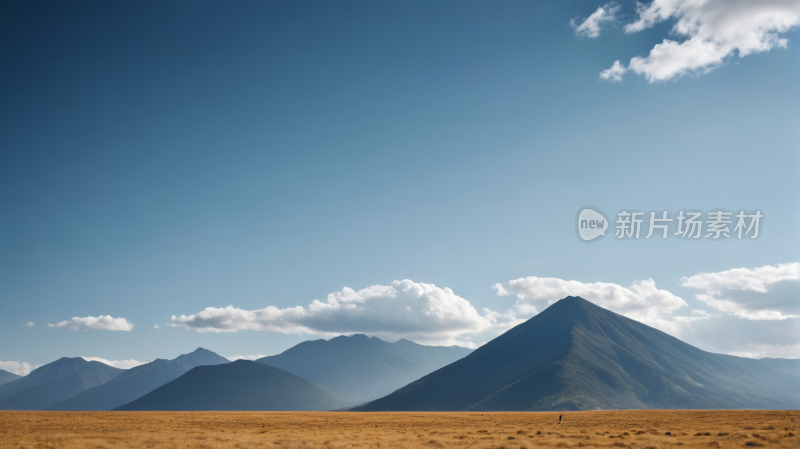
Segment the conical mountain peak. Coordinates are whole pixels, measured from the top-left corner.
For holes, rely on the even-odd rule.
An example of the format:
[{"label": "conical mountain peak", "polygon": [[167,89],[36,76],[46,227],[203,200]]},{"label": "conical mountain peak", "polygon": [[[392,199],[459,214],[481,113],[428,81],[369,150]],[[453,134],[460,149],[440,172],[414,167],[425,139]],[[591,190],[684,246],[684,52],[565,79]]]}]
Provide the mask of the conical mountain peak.
[{"label": "conical mountain peak", "polygon": [[567,297],[553,304],[539,314],[492,340],[461,360],[444,367],[387,396],[355,409],[369,411],[484,410],[577,410],[640,408],[774,408],[778,405],[795,408],[800,402],[800,388],[779,371],[756,360],[707,353],[663,332],[598,306],[580,297]]}]

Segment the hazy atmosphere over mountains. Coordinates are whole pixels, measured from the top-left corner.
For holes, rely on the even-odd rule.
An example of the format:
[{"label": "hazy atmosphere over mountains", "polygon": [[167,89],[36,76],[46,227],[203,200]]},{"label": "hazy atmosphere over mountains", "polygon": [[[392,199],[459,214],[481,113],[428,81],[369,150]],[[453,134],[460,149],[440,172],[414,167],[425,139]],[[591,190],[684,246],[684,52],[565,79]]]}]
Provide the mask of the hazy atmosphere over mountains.
[{"label": "hazy atmosphere over mountains", "polygon": [[259,359],[258,362],[283,369],[300,376],[346,399],[349,405],[359,404],[382,397],[420,377],[466,356],[471,350],[459,347],[434,347],[421,345],[402,339],[392,344],[373,337],[358,334],[350,337],[337,337],[328,341],[322,340],[304,342],[278,355]]},{"label": "hazy atmosphere over mountains", "polygon": [[[0,393],[11,397],[0,401],[0,409],[34,409],[87,411],[98,410],[157,408],[161,409],[192,410],[204,407],[211,409],[236,409],[236,404],[256,410],[321,410],[358,404],[381,397],[429,373],[469,354],[471,350],[459,347],[436,347],[420,345],[406,340],[390,343],[363,334],[301,343],[279,355],[261,358],[258,362],[237,363],[235,369],[207,370],[192,374],[188,381],[184,376],[196,367],[229,364],[229,360],[202,348],[170,360],[159,359],[123,371],[96,361],[87,361],[81,358],[62,359],[38,368],[26,376],[0,387]],[[185,394],[210,382],[220,388],[227,384],[226,395],[212,398],[205,402],[193,402]],[[240,376],[252,376],[259,380],[245,388]],[[114,374],[99,379],[88,375],[98,371]],[[248,394],[250,386],[261,393]],[[277,369],[258,368],[267,364]],[[84,381],[76,386],[76,379]]]}]

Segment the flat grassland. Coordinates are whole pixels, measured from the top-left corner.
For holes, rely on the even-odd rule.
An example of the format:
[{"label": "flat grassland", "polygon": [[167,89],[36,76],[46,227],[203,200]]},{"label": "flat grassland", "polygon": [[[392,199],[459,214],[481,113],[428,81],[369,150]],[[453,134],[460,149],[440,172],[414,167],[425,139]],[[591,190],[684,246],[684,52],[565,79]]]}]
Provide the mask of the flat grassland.
[{"label": "flat grassland", "polygon": [[563,425],[557,425],[558,412],[525,413],[473,412],[447,413],[265,412],[0,412],[0,448],[86,448],[101,449],[124,448],[295,448],[299,449],[422,448],[430,449],[451,448],[494,449],[600,447],[637,449],[690,447],[719,448],[773,447],[782,448],[799,448],[800,440],[797,436],[800,419],[799,411],[719,411],[644,410],[624,411],[563,412]]}]

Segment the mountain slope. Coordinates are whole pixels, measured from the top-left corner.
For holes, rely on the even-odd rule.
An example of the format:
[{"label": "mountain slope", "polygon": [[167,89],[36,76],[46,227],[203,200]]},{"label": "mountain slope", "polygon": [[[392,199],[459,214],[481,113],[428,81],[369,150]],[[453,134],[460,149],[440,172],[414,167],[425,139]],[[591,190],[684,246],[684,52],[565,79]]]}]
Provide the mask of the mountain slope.
[{"label": "mountain slope", "polygon": [[357,404],[381,397],[439,368],[462,358],[471,352],[469,349],[457,347],[437,347],[420,345],[406,340],[390,343],[376,338],[358,334],[348,337],[342,336],[327,340],[306,341],[295,346],[278,355],[261,358],[258,362],[288,371],[347,399],[349,405]]},{"label": "mountain slope", "polygon": [[128,404],[118,407],[113,410],[140,411],[148,410],[173,411],[220,410],[273,411],[314,410],[329,410],[339,408],[345,403],[344,399],[295,375],[283,370],[248,360],[240,360],[229,364],[196,367],[177,379]]},{"label": "mountain slope", "polygon": [[16,380],[21,378],[22,376],[17,375],[4,370],[0,370],[0,385]]},{"label": "mountain slope", "polygon": [[230,362],[213,352],[199,347],[195,352],[182,355],[172,360],[159,359],[127,370],[109,382],[84,391],[66,400],[49,407],[48,410],[71,410],[75,411],[110,410],[135,400],[184,374],[189,370],[198,366],[225,364]]},{"label": "mountain slope", "polygon": [[1,387],[14,387],[12,393],[0,401],[0,410],[41,410],[78,394],[92,387],[106,383],[124,371],[95,361],[87,361],[81,358],[63,358],[35,370],[27,376],[15,381],[0,386]]},{"label": "mountain slope", "polygon": [[581,298],[568,297],[554,304],[538,315],[508,331],[462,359],[430,374],[387,396],[355,409],[361,411],[394,410],[565,410],[664,408],[789,408],[800,405],[800,379],[756,360],[708,353],[648,326],[601,308]]}]

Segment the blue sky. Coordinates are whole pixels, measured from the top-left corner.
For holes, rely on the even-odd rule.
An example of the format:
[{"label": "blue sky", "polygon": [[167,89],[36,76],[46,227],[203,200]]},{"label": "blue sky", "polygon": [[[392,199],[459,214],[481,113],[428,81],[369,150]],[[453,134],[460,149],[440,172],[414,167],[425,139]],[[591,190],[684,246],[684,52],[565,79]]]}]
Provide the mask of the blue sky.
[{"label": "blue sky", "polygon": [[[500,296],[496,285],[534,276],[590,284],[615,284],[623,290],[595,302],[662,328],[704,349],[741,355],[800,357],[797,268],[753,270],[800,262],[800,171],[798,30],[792,18],[774,36],[787,42],[740,57],[744,45],[699,29],[681,34],[674,28],[693,13],[691,7],[635,33],[624,28],[642,18],[632,2],[538,1],[403,1],[195,2],[22,2],[3,4],[0,51],[7,69],[0,73],[0,313],[1,361],[42,364],[63,356],[93,356],[113,360],[170,358],[202,346],[226,356],[277,353],[303,340],[360,331],[389,339],[407,335],[430,344],[481,344],[514,322],[543,309],[553,298],[543,293]],[[613,217],[618,211],[761,210],[765,217],[758,240],[615,240],[612,235],[588,245],[575,238],[575,215],[588,204]],[[229,306],[240,311],[307,306],[347,287],[354,290],[364,314],[307,317],[280,331],[268,330],[263,318],[239,314],[239,327],[171,319]],[[633,57],[647,57],[663,40],[681,41],[735,48],[716,62],[674,73],[665,81],[634,71]],[[681,279],[702,273],[763,279],[764,290],[700,282],[688,288]],[[615,11],[593,38],[574,29],[602,7]],[[132,330],[109,331],[71,318],[122,317]],[[661,293],[637,296],[627,287],[650,278]],[[619,82],[599,76],[618,59],[627,70]],[[742,310],[702,301],[696,293],[749,305]],[[413,314],[443,304],[441,321],[426,321]],[[758,303],[781,319],[754,319],[743,310],[760,310]],[[396,306],[414,309],[406,321],[391,321]],[[643,308],[614,300],[633,294]],[[419,296],[412,294],[420,284],[436,285]],[[382,291],[358,292],[371,286],[386,286]],[[753,294],[746,302],[732,291]]]}]

